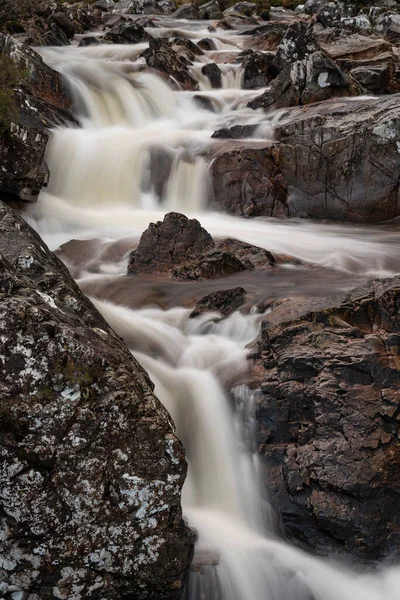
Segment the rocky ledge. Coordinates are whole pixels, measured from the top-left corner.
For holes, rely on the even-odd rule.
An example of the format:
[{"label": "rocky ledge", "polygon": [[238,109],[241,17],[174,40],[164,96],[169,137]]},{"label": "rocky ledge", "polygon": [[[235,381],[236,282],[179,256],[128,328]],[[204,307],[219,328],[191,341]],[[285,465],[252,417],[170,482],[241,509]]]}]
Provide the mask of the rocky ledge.
[{"label": "rocky ledge", "polygon": [[146,374],[87,298],[81,293],[64,266],[44,245],[41,239],[4,204],[0,208],[0,334],[1,338],[0,451],[1,459],[0,482],[0,591],[3,598],[74,598],[146,598],[150,600],[179,598],[186,568],[190,560],[194,537],[182,520],[180,497],[186,473],[185,455],[168,414],[152,392],[153,387]]},{"label": "rocky ledge", "polygon": [[259,385],[258,402],[258,420],[260,428],[260,452],[270,500],[281,518],[284,534],[321,554],[345,554],[363,560],[398,559],[400,554],[400,523],[398,509],[400,497],[399,469],[400,461],[399,430],[400,383],[400,277],[392,279],[373,282],[341,299],[297,300],[278,305],[264,320],[258,349],[250,358],[255,385]]}]

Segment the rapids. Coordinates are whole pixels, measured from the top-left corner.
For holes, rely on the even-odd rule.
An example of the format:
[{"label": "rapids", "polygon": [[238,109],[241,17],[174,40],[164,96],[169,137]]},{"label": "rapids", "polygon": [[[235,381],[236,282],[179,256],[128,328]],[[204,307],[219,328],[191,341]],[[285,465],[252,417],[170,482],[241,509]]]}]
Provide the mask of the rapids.
[{"label": "rapids", "polygon": [[[253,144],[273,138],[274,123],[296,117],[296,110],[281,111],[268,115],[246,108],[246,103],[263,90],[242,90],[242,69],[230,61],[245,47],[246,38],[235,33],[213,34],[217,50],[207,52],[191,71],[199,80],[199,92],[175,91],[153,73],[140,72],[144,62],[140,55],[148,44],[38,49],[46,62],[63,74],[73,94],[75,112],[82,126],[54,130],[46,155],[51,174],[50,185],[26,217],[54,251],[63,243],[60,255],[82,287],[152,377],[157,394],[174,419],[177,433],[186,448],[189,470],[182,497],[184,515],[198,535],[194,562],[184,600],[400,600],[400,569],[394,568],[366,573],[309,556],[279,538],[276,519],[263,492],[258,460],[254,411],[255,397],[246,384],[248,347],[257,335],[263,315],[255,308],[246,315],[237,312],[222,321],[216,313],[189,319],[190,294],[183,302],[184,288],[179,286],[161,310],[140,284],[125,276],[128,255],[147,225],[172,209],[199,218],[203,226],[215,237],[230,236],[310,262],[319,269],[310,273],[294,266],[267,282],[269,296],[280,297],[288,293],[315,294],[347,290],[373,276],[386,277],[400,271],[399,233],[389,225],[374,227],[266,219],[249,220],[208,212],[208,157],[217,142],[209,137],[216,129],[237,124],[256,124]],[[164,27],[147,29],[152,35],[170,37],[174,31],[195,41],[210,35],[205,22],[166,22]],[[216,60],[221,68],[223,88],[216,90],[201,72],[203,63]],[[198,100],[199,96],[212,104],[213,112],[206,110]],[[257,276],[249,283],[266,295]],[[153,285],[160,295],[161,284]]]}]

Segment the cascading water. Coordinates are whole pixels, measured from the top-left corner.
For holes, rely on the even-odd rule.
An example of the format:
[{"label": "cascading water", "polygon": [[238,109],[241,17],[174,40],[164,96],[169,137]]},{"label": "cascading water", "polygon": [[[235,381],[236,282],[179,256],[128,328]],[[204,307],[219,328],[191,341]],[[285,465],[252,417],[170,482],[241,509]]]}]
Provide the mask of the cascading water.
[{"label": "cascading water", "polygon": [[[228,235],[323,266],[341,270],[363,279],[369,276],[391,274],[399,270],[400,256],[394,243],[398,238],[384,227],[375,229],[279,222],[272,219],[244,221],[237,218],[205,213],[207,194],[207,166],[204,153],[213,145],[210,136],[215,129],[235,123],[260,125],[257,136],[265,137],[271,134],[273,121],[266,128],[265,116],[244,106],[257,92],[240,90],[242,71],[236,65],[220,63],[224,85],[219,91],[206,86],[198,92],[174,92],[155,74],[140,72],[143,62],[140,55],[146,44],[131,46],[100,46],[78,49],[40,49],[45,60],[64,74],[73,92],[77,114],[83,127],[54,130],[47,157],[51,174],[50,186],[30,215],[31,221],[53,249],[71,238],[118,240],[128,235],[136,236],[151,222],[171,209],[197,216],[212,235]],[[253,395],[245,383],[247,345],[257,336],[262,316],[255,312],[245,316],[237,312],[222,321],[215,313],[191,319],[185,308],[134,310],[105,301],[95,284],[100,274],[82,258],[80,286],[94,297],[95,304],[150,374],[159,397],[170,412],[187,452],[189,470],[182,497],[185,516],[198,533],[195,558],[185,595],[189,600],[400,600],[400,573],[397,568],[370,576],[347,571],[311,557],[289,546],[276,536],[273,514],[263,496],[255,445]],[[242,48],[243,38],[233,35],[216,38],[218,52],[233,56]],[[207,36],[204,24],[192,24],[191,31],[180,31],[193,39]],[[216,112],[204,110],[194,96],[207,96]],[[150,29],[155,36],[170,36],[171,29]],[[126,264],[122,261],[113,274],[119,278]],[[213,59],[211,54],[195,68]]]}]

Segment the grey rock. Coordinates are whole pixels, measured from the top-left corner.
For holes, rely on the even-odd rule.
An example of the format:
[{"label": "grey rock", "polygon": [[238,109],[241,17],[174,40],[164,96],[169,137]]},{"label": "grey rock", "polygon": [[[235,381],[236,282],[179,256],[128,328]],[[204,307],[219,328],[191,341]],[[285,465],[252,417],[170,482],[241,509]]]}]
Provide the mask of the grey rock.
[{"label": "grey rock", "polygon": [[47,250],[42,240],[10,209],[0,204],[0,300],[2,348],[0,395],[0,440],[2,463],[0,478],[0,529],[2,533],[2,560],[0,571],[3,588],[17,589],[45,600],[59,596],[73,597],[79,588],[81,597],[117,599],[126,596],[155,600],[178,598],[182,588],[184,571],[191,557],[194,536],[182,521],[180,497],[186,470],[184,451],[175,436],[170,417],[153,394],[150,380],[123,343],[79,289],[61,262]]},{"label": "grey rock", "polygon": [[199,9],[196,5],[192,4],[183,4],[171,15],[175,18],[182,19],[195,20],[199,18]]},{"label": "grey rock", "polygon": [[222,87],[222,74],[220,68],[214,63],[208,63],[202,67],[201,72],[208,77],[213,88],[217,89]]},{"label": "grey rock", "polygon": [[221,11],[217,0],[211,0],[204,4],[199,7],[199,18],[207,20],[222,19],[223,15]]},{"label": "grey rock", "polygon": [[183,89],[192,90],[196,87],[197,83],[188,70],[189,61],[174,50],[171,43],[168,40],[160,38],[150,39],[149,48],[144,51],[142,55],[145,58],[147,66],[156,70],[172,78],[175,83],[177,82]]},{"label": "grey rock", "polygon": [[214,292],[205,296],[200,300],[197,303],[190,315],[190,319],[207,312],[218,312],[224,316],[228,316],[241,307],[246,302],[246,292],[244,288],[240,287]]},{"label": "grey rock", "polygon": [[103,39],[108,40],[116,44],[134,44],[153,39],[151,35],[146,32],[145,29],[138,24],[131,21],[122,20],[115,23],[111,29],[107,33]]}]

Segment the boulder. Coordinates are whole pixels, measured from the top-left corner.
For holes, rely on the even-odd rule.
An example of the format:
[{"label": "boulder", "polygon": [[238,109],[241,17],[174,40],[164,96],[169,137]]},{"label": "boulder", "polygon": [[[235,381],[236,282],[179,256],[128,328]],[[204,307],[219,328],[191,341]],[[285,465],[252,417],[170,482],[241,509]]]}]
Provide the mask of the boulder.
[{"label": "boulder", "polygon": [[400,12],[387,12],[377,16],[374,21],[374,30],[380,35],[384,35],[387,39],[396,44],[398,44],[400,40]]},{"label": "boulder", "polygon": [[268,268],[272,267],[276,263],[274,256],[267,250],[233,238],[225,238],[217,243],[216,246],[219,250],[230,253],[243,262],[247,269],[250,270]]},{"label": "boulder", "polygon": [[246,302],[246,292],[244,288],[240,287],[214,292],[205,296],[199,300],[190,315],[190,319],[202,314],[209,312],[218,312],[224,316],[228,316],[241,307]]},{"label": "boulder", "polygon": [[97,0],[94,4],[95,7],[105,12],[110,11],[114,9],[116,5],[114,1],[115,0]]},{"label": "boulder", "polygon": [[81,39],[78,45],[78,47],[84,47],[96,45],[99,45],[103,43],[99,38],[92,36],[86,36]]},{"label": "boulder", "polygon": [[213,161],[211,165],[211,176],[213,195],[213,207],[218,210],[241,216],[251,217],[263,215],[274,216],[285,216],[287,212],[286,205],[286,187],[275,158],[276,146],[270,145],[259,148],[240,148],[220,153]]},{"label": "boulder", "polygon": [[156,274],[171,273],[174,268],[179,266],[186,261],[191,261],[201,256],[208,250],[214,248],[215,244],[212,238],[196,219],[189,219],[182,214],[172,212],[166,215],[163,222],[151,223],[142,235],[138,247],[131,255],[128,267],[128,274]]},{"label": "boulder", "polygon": [[282,40],[278,45],[273,63],[276,70],[278,72],[295,62],[306,58],[312,54],[320,50],[319,46],[313,35],[313,29],[310,24],[300,21],[292,24],[287,30]]},{"label": "boulder", "polygon": [[162,38],[150,39],[149,48],[144,51],[142,55],[145,58],[147,66],[171,77],[174,82],[179,84],[184,90],[192,90],[196,87],[197,83],[188,70],[189,61],[173,50],[172,46],[168,40]]},{"label": "boulder", "polygon": [[173,278],[179,280],[196,281],[200,279],[217,279],[241,272],[246,270],[246,265],[233,254],[216,249],[211,249],[205,254],[191,262],[187,262],[181,266],[177,267],[173,272]]},{"label": "boulder", "polygon": [[255,379],[259,381],[257,417],[260,431],[260,453],[270,501],[280,516],[284,534],[314,552],[325,555],[344,554],[360,560],[398,560],[400,556],[400,521],[398,512],[400,453],[398,440],[400,393],[399,355],[400,351],[400,277],[374,282],[353,292],[345,299],[333,299],[311,303],[297,302],[295,314],[277,317],[274,310],[264,319],[258,350],[251,356],[250,363]]},{"label": "boulder", "polygon": [[341,35],[331,40],[325,41],[319,38],[319,44],[322,50],[334,60],[346,59],[351,60],[355,60],[372,59],[386,52],[392,53],[392,48],[390,43],[381,38],[372,38],[365,35],[357,34]]},{"label": "boulder", "polygon": [[116,44],[134,44],[146,41],[153,40],[152,36],[146,32],[144,28],[137,23],[131,21],[127,21],[123,18],[121,20],[114,24],[112,28],[108,31],[104,37],[105,40],[108,40]]},{"label": "boulder", "polygon": [[210,51],[217,50],[217,45],[216,47],[215,41],[210,38],[204,38],[197,42],[197,45],[201,50],[206,51]]},{"label": "boulder", "polygon": [[240,62],[244,70],[243,83],[243,89],[256,89],[262,87],[266,87],[276,76],[276,71],[273,65],[274,55],[272,52],[263,52],[247,49],[239,54],[236,59],[236,62]]},{"label": "boulder", "polygon": [[296,120],[286,125],[278,125],[275,132],[279,148],[277,163],[288,190],[287,210],[289,216],[358,221],[383,221],[394,218],[400,214],[398,173],[400,168],[400,126],[399,95],[373,99],[363,99],[316,106],[314,110],[304,109],[296,115]]},{"label": "boulder", "polygon": [[202,4],[199,8],[199,19],[204,20],[209,20],[222,19],[223,15],[221,11],[217,0],[210,0],[208,3]]},{"label": "boulder", "polygon": [[194,537],[182,520],[180,498],[186,471],[185,453],[175,435],[169,415],[154,395],[152,383],[124,344],[79,289],[62,263],[51,253],[33,230],[9,209],[0,205],[0,295],[2,353],[0,387],[0,441],[2,461],[0,476],[0,522],[2,558],[0,572],[2,595],[45,599],[77,597],[97,599],[131,597],[155,600],[178,599],[182,589],[185,570],[190,560]]},{"label": "boulder", "polygon": [[231,127],[226,128],[222,128],[214,132],[211,137],[214,139],[244,139],[253,137],[258,127],[258,124],[253,124],[249,125],[235,125]]},{"label": "boulder", "polygon": [[260,96],[251,101],[248,106],[254,109],[262,108],[266,111],[273,109],[313,103],[336,97],[353,96],[362,94],[365,90],[349,75],[344,73],[333,60],[321,52],[315,52],[302,60],[298,61],[287,67],[272,82],[271,87]]},{"label": "boulder", "polygon": [[222,74],[220,68],[214,63],[209,63],[204,65],[201,70],[202,74],[206,75],[210,81],[212,87],[217,89],[222,87]]},{"label": "boulder", "polygon": [[53,17],[53,21],[63,32],[69,40],[73,38],[75,34],[75,27],[72,21],[68,15],[62,12],[56,12]]},{"label": "boulder", "polygon": [[241,13],[246,16],[250,16],[254,14],[258,7],[257,3],[245,1],[241,1],[228,8],[223,12],[224,16],[228,15],[231,13]]},{"label": "boulder", "polygon": [[183,4],[171,15],[175,18],[180,19],[195,20],[199,18],[199,9],[196,5],[192,4]]}]

